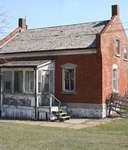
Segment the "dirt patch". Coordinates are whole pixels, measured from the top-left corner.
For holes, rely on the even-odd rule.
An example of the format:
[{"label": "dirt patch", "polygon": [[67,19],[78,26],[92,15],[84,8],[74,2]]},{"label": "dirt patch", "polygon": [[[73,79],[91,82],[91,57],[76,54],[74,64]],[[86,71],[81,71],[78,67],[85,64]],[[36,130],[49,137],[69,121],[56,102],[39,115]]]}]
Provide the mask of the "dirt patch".
[{"label": "dirt patch", "polygon": [[5,123],[13,123],[18,124],[33,125],[38,125],[44,127],[42,126],[49,127],[54,127],[65,128],[80,129],[84,128],[93,127],[103,124],[116,120],[121,118],[107,118],[105,119],[71,119],[64,122],[56,122],[40,121],[27,121],[11,120],[0,120],[0,123],[4,122]]}]

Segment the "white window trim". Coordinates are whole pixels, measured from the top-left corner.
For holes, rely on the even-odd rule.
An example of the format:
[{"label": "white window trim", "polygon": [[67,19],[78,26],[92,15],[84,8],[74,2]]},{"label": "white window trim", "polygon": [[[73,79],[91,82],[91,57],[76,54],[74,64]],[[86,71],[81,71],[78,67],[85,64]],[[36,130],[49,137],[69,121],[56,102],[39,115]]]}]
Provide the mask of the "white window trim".
[{"label": "white window trim", "polygon": [[[75,93],[76,89],[76,69],[77,65],[75,64],[67,63],[61,66],[62,70],[62,93],[66,93],[70,94]],[[65,87],[65,83],[64,76],[65,72],[63,71],[66,69],[74,69],[74,89],[72,90],[66,90]]]},{"label": "white window trim", "polygon": [[[112,92],[117,93],[119,93],[119,69],[117,64],[113,64],[112,69]],[[117,71],[117,81],[118,79],[117,84],[117,89],[114,89],[113,78],[113,70],[116,69]]]}]

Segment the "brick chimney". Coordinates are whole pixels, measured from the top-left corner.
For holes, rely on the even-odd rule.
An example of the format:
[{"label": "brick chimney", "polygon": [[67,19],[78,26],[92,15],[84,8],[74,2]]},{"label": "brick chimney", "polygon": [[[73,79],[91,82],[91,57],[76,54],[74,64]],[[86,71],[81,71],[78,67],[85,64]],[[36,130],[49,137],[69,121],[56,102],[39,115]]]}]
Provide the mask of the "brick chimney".
[{"label": "brick chimney", "polygon": [[22,18],[19,18],[18,23],[18,27],[19,27],[25,30],[26,28],[27,30],[26,19]]},{"label": "brick chimney", "polygon": [[112,17],[115,16],[119,16],[119,5],[112,5]]}]

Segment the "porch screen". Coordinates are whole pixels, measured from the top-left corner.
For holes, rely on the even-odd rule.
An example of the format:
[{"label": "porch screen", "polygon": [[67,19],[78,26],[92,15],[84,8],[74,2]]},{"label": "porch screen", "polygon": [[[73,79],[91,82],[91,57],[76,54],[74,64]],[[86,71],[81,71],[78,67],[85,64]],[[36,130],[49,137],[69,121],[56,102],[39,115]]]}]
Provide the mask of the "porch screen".
[{"label": "porch screen", "polygon": [[25,92],[30,93],[34,92],[34,72],[32,71],[26,71],[25,74]]},{"label": "porch screen", "polygon": [[11,93],[12,91],[12,71],[4,71],[3,74],[4,88],[4,92],[7,93]]},{"label": "porch screen", "polygon": [[17,93],[23,93],[23,71],[14,71],[14,92]]}]

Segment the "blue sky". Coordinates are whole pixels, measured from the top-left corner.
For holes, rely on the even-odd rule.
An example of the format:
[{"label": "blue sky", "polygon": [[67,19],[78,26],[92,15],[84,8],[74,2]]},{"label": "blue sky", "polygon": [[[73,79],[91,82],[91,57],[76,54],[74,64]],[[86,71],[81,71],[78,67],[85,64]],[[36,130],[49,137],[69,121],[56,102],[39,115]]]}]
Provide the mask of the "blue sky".
[{"label": "blue sky", "polygon": [[110,19],[111,15],[111,5],[114,4],[119,4],[120,6],[120,11],[121,19],[126,29],[128,25],[128,15],[127,11],[128,5],[128,0],[1,0],[0,3],[1,10],[5,12],[8,17],[8,27],[6,30],[7,33],[11,31],[13,29],[17,27],[17,22],[18,18],[22,17],[26,17],[27,23],[29,28],[38,28],[43,27],[60,25],[67,24],[71,24],[99,20]]}]

